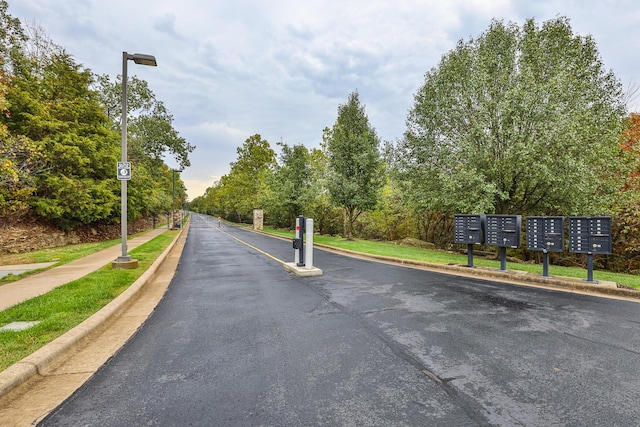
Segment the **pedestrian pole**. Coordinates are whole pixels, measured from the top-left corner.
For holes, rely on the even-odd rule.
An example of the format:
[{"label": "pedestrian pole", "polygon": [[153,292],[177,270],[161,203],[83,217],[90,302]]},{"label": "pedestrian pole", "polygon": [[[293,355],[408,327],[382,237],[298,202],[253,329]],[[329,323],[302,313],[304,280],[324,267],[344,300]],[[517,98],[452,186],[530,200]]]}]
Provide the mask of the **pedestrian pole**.
[{"label": "pedestrian pole", "polygon": [[306,229],[306,237],[305,256],[304,254],[305,262],[305,266],[308,270],[313,268],[313,218],[306,218],[305,231]]},{"label": "pedestrian pole", "polygon": [[[300,260],[299,251],[294,245],[294,263],[296,266],[299,265]],[[299,217],[297,217],[295,221],[295,227],[296,231],[295,232],[294,242],[295,244],[295,240],[298,236],[298,231],[300,226],[299,223]]]}]

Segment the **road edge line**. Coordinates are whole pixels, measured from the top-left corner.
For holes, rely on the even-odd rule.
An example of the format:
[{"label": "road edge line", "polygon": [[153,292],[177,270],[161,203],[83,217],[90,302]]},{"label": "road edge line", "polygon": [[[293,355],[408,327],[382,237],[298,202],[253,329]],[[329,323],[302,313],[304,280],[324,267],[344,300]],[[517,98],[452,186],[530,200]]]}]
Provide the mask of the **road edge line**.
[{"label": "road edge line", "polygon": [[34,352],[0,372],[0,398],[4,397],[37,375],[44,375],[48,368],[56,364],[70,351],[77,345],[81,345],[83,341],[92,335],[101,331],[105,328],[109,321],[125,310],[142,288],[156,272],[183,233],[189,227],[184,227],[181,231],[147,270],[132,284],[123,292],[97,312],[70,330]]}]

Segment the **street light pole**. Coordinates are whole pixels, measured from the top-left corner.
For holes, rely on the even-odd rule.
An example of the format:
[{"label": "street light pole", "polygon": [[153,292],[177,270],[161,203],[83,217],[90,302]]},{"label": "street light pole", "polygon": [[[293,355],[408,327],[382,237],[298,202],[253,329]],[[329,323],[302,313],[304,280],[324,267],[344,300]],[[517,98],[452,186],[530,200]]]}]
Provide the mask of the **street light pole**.
[{"label": "street light pole", "polygon": [[[128,60],[132,60],[137,64],[152,66],[157,66],[155,57],[151,55],[139,54],[129,54],[123,51],[122,60],[122,95],[121,106],[122,110],[121,115],[121,162],[127,162],[127,65]],[[138,264],[136,260],[132,260],[131,256],[127,254],[127,179],[121,179],[121,254],[113,264],[113,268],[136,268]]]},{"label": "street light pole", "polygon": [[175,218],[174,214],[175,208],[175,173],[177,172],[181,172],[184,170],[182,169],[172,169],[172,204],[171,219],[171,223],[173,224],[171,228],[174,229],[175,227],[175,223],[174,218]]}]

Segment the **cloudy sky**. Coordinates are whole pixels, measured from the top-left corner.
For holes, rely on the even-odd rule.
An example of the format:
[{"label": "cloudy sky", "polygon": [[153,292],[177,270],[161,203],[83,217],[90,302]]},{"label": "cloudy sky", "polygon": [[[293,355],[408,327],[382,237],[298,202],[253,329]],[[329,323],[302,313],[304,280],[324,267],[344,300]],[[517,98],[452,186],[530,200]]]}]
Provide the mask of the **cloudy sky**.
[{"label": "cloudy sky", "polygon": [[606,67],[613,71],[626,89],[639,86],[640,4],[637,0],[435,0],[113,0],[8,0],[10,14],[26,23],[42,26],[53,41],[67,50],[84,68],[114,77],[122,72],[122,52],[151,54],[157,58],[158,68],[129,64],[127,72],[149,82],[149,86],[174,115],[174,128],[197,149],[191,156],[191,165],[182,175],[191,199],[199,196],[221,176],[227,174],[239,148],[250,135],[259,134],[275,148],[278,141],[315,147],[321,142],[323,128],[334,125],[339,104],[346,102],[348,95],[357,89],[371,123],[383,141],[396,140],[403,135],[407,111],[413,104],[413,95],[422,83],[424,74],[461,40],[479,36],[494,18],[521,25],[528,17],[540,22],[560,16],[567,16],[575,33],[594,36]]}]

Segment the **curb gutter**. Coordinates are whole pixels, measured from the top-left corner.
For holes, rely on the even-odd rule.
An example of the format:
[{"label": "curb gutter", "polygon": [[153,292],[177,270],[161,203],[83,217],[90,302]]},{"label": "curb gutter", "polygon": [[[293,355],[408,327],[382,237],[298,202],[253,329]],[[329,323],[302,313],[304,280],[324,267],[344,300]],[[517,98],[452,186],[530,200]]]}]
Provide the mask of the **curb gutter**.
[{"label": "curb gutter", "polygon": [[422,261],[401,259],[387,256],[367,254],[355,251],[314,243],[314,247],[329,251],[337,252],[356,257],[367,258],[389,263],[433,270],[447,274],[473,276],[524,285],[533,285],[567,291],[578,291],[610,296],[623,297],[640,301],[640,291],[631,289],[619,288],[615,282],[601,281],[597,283],[588,283],[578,278],[554,276],[546,278],[532,273],[517,271],[502,271],[486,267],[470,267],[459,265],[431,263]]},{"label": "curb gutter", "polygon": [[4,396],[35,376],[44,374],[62,360],[66,354],[82,343],[105,330],[111,320],[115,318],[131,305],[138,293],[156,272],[168,254],[182,235],[182,230],[147,270],[131,285],[117,297],[97,312],[78,325],[23,359],[17,362],[0,372],[0,397]]}]

